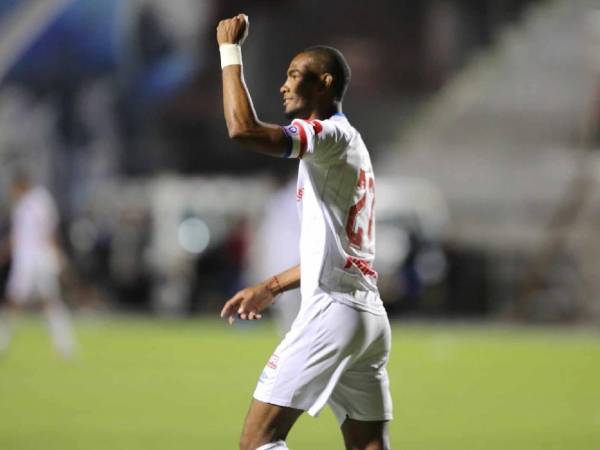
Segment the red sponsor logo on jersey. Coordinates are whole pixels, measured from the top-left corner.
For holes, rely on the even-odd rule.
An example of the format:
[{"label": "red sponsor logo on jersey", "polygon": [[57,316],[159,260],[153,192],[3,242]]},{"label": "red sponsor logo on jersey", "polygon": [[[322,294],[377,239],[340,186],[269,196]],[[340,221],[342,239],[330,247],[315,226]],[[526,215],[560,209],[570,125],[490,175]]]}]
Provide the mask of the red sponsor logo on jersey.
[{"label": "red sponsor logo on jersey", "polygon": [[378,274],[372,267],[370,263],[363,259],[358,258],[354,257],[348,257],[344,268],[349,268],[353,266],[353,265],[357,267],[364,275],[373,277],[377,278]]},{"label": "red sponsor logo on jersey", "polygon": [[303,197],[304,193],[304,188],[302,187],[303,188],[299,188],[296,193],[296,199],[297,201],[301,201]]},{"label": "red sponsor logo on jersey", "polygon": [[279,359],[278,355],[274,354],[273,354],[269,360],[266,366],[272,369],[276,369],[277,368],[277,364]]}]

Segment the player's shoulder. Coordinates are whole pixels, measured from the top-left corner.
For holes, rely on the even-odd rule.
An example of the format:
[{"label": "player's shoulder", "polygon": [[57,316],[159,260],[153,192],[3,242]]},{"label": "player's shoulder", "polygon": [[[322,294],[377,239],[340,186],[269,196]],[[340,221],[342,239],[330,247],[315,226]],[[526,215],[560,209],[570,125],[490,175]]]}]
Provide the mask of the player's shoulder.
[{"label": "player's shoulder", "polygon": [[347,139],[345,140],[350,140],[354,135],[359,134],[358,132],[348,119],[343,113],[337,113],[324,121],[328,124],[326,126],[330,127],[343,135]]},{"label": "player's shoulder", "polygon": [[49,191],[44,187],[40,185],[32,187],[28,194],[28,198],[33,202],[45,203],[51,201],[51,195]]},{"label": "player's shoulder", "polygon": [[27,204],[28,208],[39,210],[49,210],[51,211],[56,209],[55,202],[49,190],[42,185],[33,187],[27,195]]},{"label": "player's shoulder", "polygon": [[344,129],[352,129],[354,128],[350,123],[346,115],[342,113],[336,113],[326,119],[316,120],[312,122],[320,123],[324,125]]},{"label": "player's shoulder", "polygon": [[310,127],[312,132],[317,136],[327,136],[341,138],[348,138],[357,132],[353,126],[350,123],[345,115],[341,113],[337,113],[325,119],[317,119],[307,120],[297,119],[294,121],[305,127]]}]

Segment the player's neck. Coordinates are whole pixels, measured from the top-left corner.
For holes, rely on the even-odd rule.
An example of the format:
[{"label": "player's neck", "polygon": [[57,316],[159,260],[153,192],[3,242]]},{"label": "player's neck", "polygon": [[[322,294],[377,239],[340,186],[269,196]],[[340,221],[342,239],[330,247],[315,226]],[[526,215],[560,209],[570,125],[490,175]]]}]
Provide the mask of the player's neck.
[{"label": "player's neck", "polygon": [[329,118],[335,114],[342,113],[342,106],[340,102],[335,102],[332,104],[328,104],[323,106],[316,109],[309,115],[308,120],[324,120]]}]

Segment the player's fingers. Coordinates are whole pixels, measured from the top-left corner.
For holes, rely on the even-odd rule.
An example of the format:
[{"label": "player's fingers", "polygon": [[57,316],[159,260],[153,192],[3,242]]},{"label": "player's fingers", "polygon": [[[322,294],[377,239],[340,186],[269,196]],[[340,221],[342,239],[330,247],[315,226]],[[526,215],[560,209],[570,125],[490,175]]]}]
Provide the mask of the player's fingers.
[{"label": "player's fingers", "polygon": [[[236,307],[237,309],[236,303],[237,303],[242,300],[239,300],[238,302],[237,298],[230,306],[224,315],[223,313],[221,317],[227,316],[228,320],[228,322],[230,326],[234,324],[237,314],[235,313]],[[244,318],[240,316],[241,320],[242,319]]]},{"label": "player's fingers", "polygon": [[238,292],[237,294],[227,301],[222,309],[220,314],[221,318],[232,315],[234,310],[242,300],[243,298]]},{"label": "player's fingers", "polygon": [[240,21],[245,22],[244,25],[244,31],[242,39],[241,37],[241,42],[243,42],[246,38],[249,32],[249,19],[247,15],[242,13],[237,15],[237,17]]},{"label": "player's fingers", "polygon": [[227,302],[226,302],[222,309],[220,313],[220,317],[223,318],[228,315],[232,309],[231,300]]},{"label": "player's fingers", "polygon": [[[239,300],[236,304],[237,308],[237,314],[241,320],[247,320],[249,315],[252,311],[256,312],[256,308],[253,304],[254,294],[250,292],[241,291],[238,295]],[[242,295],[241,292],[245,292],[245,295]]]},{"label": "player's fingers", "polygon": [[242,303],[239,309],[238,308],[238,313],[239,317],[243,320],[254,320],[256,315],[258,312],[256,308],[254,306]]},{"label": "player's fingers", "polygon": [[239,305],[239,307],[237,311],[238,315],[242,315],[242,314],[246,315],[253,309],[249,305],[248,299],[245,300],[247,301],[242,301]]},{"label": "player's fingers", "polygon": [[228,308],[227,304],[225,304],[220,312],[220,318],[224,318],[227,314]]}]

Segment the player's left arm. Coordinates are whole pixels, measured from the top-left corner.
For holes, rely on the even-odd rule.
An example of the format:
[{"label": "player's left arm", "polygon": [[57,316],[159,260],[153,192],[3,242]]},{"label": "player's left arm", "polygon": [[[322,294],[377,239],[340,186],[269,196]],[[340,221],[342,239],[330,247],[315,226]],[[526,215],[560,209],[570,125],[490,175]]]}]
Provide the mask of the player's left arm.
[{"label": "player's left arm", "polygon": [[295,289],[300,286],[300,265],[296,265],[260,283],[237,292],[233,297],[228,300],[222,309],[221,316],[223,318],[227,317],[230,325],[234,323],[236,315],[243,320],[253,320],[262,318],[261,312],[275,302],[275,298],[280,294],[289,290]]},{"label": "player's left arm", "polygon": [[259,152],[274,156],[280,157],[284,155],[289,142],[288,138],[280,126],[263,122],[258,119],[248,89],[244,80],[240,49],[235,46],[241,46],[247,34],[249,25],[246,15],[240,14],[232,18],[221,21],[217,28],[217,39],[221,53],[222,65],[223,98],[224,114],[229,136],[233,139],[249,146]]}]

